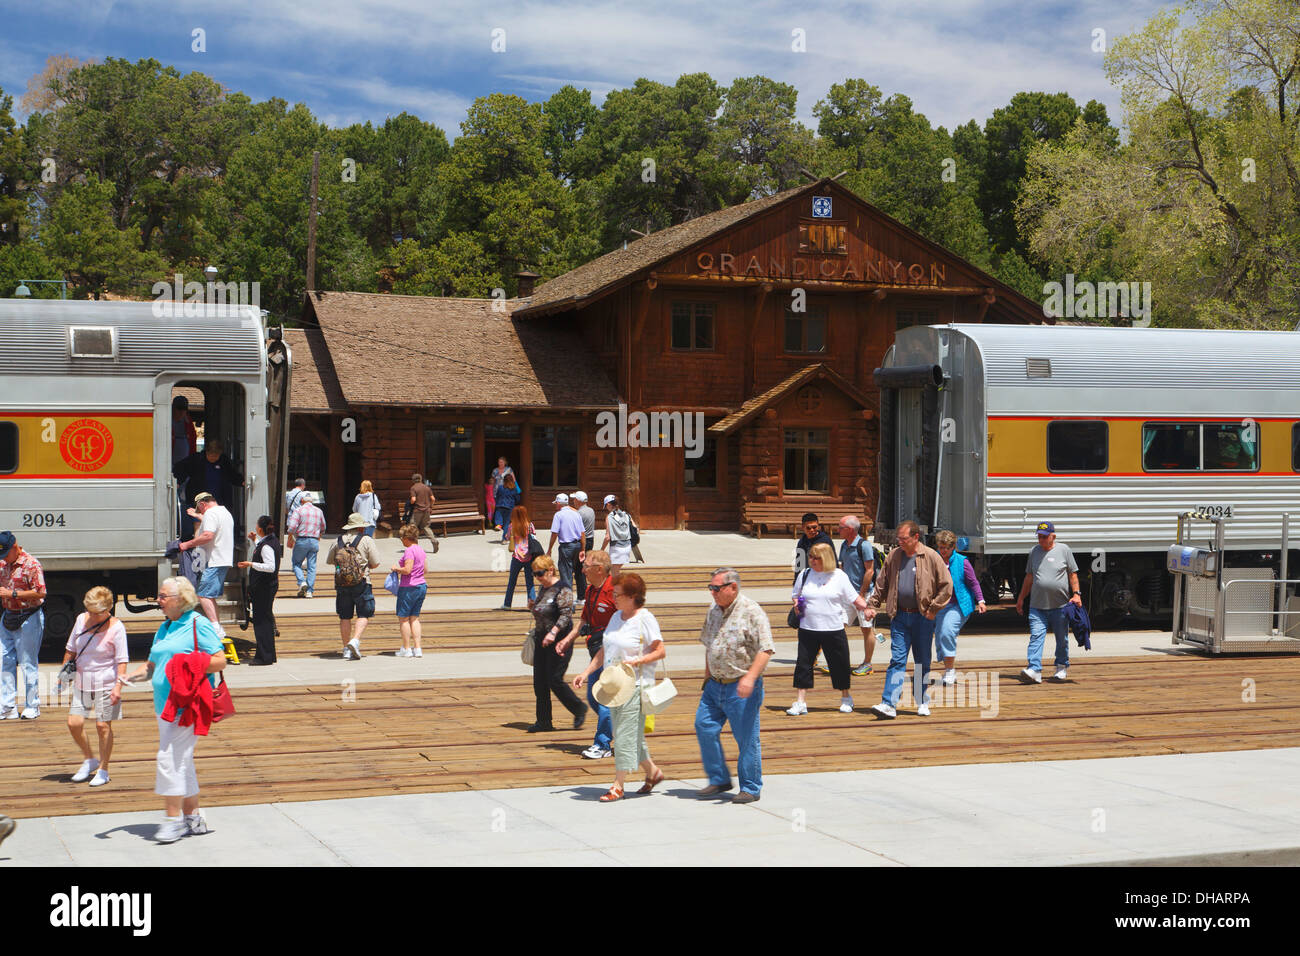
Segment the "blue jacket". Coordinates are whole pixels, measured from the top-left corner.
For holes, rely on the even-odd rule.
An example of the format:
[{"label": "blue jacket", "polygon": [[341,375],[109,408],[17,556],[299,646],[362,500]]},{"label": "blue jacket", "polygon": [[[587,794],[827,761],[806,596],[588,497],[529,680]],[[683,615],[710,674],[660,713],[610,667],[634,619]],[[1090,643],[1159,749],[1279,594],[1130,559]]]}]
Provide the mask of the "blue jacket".
[{"label": "blue jacket", "polygon": [[954,550],[949,561],[949,570],[953,581],[954,599],[958,604],[963,617],[969,617],[975,608],[974,598],[965,584],[964,566],[966,558]]},{"label": "blue jacket", "polygon": [[1091,650],[1090,634],[1091,630],[1090,620],[1085,608],[1068,601],[1064,609],[1065,617],[1078,645]]}]

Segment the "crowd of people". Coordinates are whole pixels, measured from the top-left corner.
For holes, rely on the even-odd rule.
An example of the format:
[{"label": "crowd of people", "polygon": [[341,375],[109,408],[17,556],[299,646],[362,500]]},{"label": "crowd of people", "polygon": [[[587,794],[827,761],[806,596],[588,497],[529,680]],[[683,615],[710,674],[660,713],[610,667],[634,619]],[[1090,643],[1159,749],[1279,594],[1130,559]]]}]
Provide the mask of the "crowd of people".
[{"label": "crowd of people", "polygon": [[[60,681],[69,684],[68,731],[83,759],[69,780],[98,788],[109,784],[115,721],[121,719],[123,689],[139,679],[150,680],[158,734],[155,791],[163,799],[165,818],[156,836],[163,843],[206,831],[194,761],[196,742],[218,718],[219,675],[229,662],[216,606],[232,566],[248,572],[256,650],[251,665],[275,664],[275,608],[282,556],[289,552],[301,597],[311,597],[325,520],[302,479],[286,495],[288,540],[282,546],[272,517],[259,517],[246,560],[233,562],[235,529],[230,511],[206,489],[194,496],[192,536],[179,542],[179,554],[199,553],[189,572],[166,579],[158,591],[164,621],[155,632],[146,662],[131,672],[126,636],[111,590],[91,587],[64,648]],[[595,715],[593,742],[581,754],[588,759],[613,758],[613,780],[600,799],[606,803],[623,799],[628,776],[641,771],[640,793],[649,793],[665,778],[646,744],[657,707],[676,690],[655,673],[667,656],[660,624],[648,606],[645,578],[624,570],[639,536],[635,524],[614,495],[604,497],[604,540],[596,547],[597,516],[583,491],[555,495],[549,544],[542,547],[512,471],[501,460],[495,514],[511,558],[503,608],[510,609],[518,575],[524,573],[533,626],[528,639],[536,704],[530,734],[555,731],[552,697],[571,715],[575,731]],[[938,531],[930,549],[915,521],[902,522],[888,556],[862,535],[862,520],[850,514],[839,519],[839,554],[814,513],[808,513],[796,546],[789,623],[797,633],[791,717],[805,716],[817,672],[828,675],[844,713],[853,713],[852,679],[871,675],[876,625],[889,625],[890,656],[879,703],[869,708],[879,719],[894,719],[912,657],[918,716],[928,716],[930,664],[943,660],[942,685],[954,683],[958,636],[969,617],[988,609],[978,578],[950,531]],[[760,720],[765,698],[763,674],[776,649],[768,616],[758,603],[741,593],[741,575],[731,567],[714,571],[707,586],[713,599],[699,629],[707,670],[693,724],[708,784],[699,795],[712,798],[739,789],[732,802],[756,802],[762,790]],[[0,533],[0,719],[38,719],[41,705],[37,667],[46,592],[41,564],[5,530]],[[1029,616],[1030,638],[1022,681],[1040,684],[1042,650],[1049,630],[1056,636],[1054,682],[1069,679],[1069,606],[1081,606],[1077,563],[1049,521],[1040,523],[1015,606]],[[370,574],[382,564],[374,536],[383,509],[367,481],[324,561],[333,568],[343,659],[360,660],[362,635],[376,611]],[[427,594],[425,534],[434,539],[428,518],[433,492],[415,475],[407,519],[396,532],[403,547],[386,584],[395,595],[402,657],[423,657],[420,615]],[[863,639],[863,662],[853,668],[847,627],[856,622]],[[721,732],[728,723],[738,751],[734,778],[722,747]],[[578,638],[584,640],[588,661],[571,681],[566,676]],[[24,670],[25,706],[17,707],[17,668]],[[86,718],[95,720],[95,740],[88,736]]]}]

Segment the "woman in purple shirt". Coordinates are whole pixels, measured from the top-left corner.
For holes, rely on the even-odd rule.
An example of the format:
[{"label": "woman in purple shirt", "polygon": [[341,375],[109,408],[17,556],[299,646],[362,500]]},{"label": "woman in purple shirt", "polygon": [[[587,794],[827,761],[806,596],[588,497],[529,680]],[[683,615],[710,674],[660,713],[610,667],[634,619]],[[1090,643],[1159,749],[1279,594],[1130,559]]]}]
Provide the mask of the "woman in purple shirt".
[{"label": "woman in purple shirt", "polygon": [[400,573],[396,609],[403,645],[396,653],[397,657],[422,657],[420,614],[427,591],[425,575],[426,555],[418,539],[419,531],[412,523],[400,527],[399,534],[405,549],[398,564],[393,565],[391,570]]},{"label": "woman in purple shirt", "polygon": [[984,597],[971,563],[964,556],[955,552],[956,536],[953,532],[945,530],[937,533],[935,537],[936,548],[949,567],[954,589],[954,598],[937,616],[935,633],[936,651],[935,656],[944,658],[945,670],[942,680],[943,685],[952,686],[956,680],[955,663],[956,639],[963,625],[975,609],[982,614],[986,612]]}]

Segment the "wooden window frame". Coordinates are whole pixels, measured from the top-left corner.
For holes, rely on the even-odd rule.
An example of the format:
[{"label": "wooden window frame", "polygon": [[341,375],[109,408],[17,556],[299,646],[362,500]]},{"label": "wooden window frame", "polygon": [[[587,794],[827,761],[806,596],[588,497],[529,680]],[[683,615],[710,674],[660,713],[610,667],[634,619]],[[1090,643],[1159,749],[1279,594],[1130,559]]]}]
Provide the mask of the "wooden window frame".
[{"label": "wooden window frame", "polygon": [[[579,486],[582,478],[582,424],[574,422],[533,422],[529,424],[529,456],[528,471],[531,489],[558,490]],[[559,477],[559,432],[564,429],[571,429],[575,432],[574,481],[555,483]],[[554,431],[554,453],[551,463],[549,482],[538,482],[536,472],[539,441],[537,433],[539,429],[549,429]]]},{"label": "wooden window frame", "polygon": [[[783,310],[781,336],[783,355],[827,355],[830,351],[829,333],[830,329],[830,308],[821,305],[815,306],[809,305],[804,313],[793,312],[788,306]],[[822,326],[823,347],[819,350],[807,350],[807,322],[808,318],[820,318]],[[800,341],[803,348],[791,351],[786,344],[786,324],[796,318],[800,323]]]},{"label": "wooden window frame", "polygon": [[421,422],[419,427],[420,471],[425,479],[432,482],[435,476],[429,467],[426,432],[433,430],[447,430],[447,442],[445,448],[447,456],[447,475],[449,482],[453,474],[451,442],[457,440],[452,430],[462,428],[466,430],[470,444],[469,453],[469,481],[464,484],[431,484],[432,489],[450,492],[476,488],[474,465],[477,446],[477,423],[461,423],[432,420]]},{"label": "wooden window frame", "polygon": [[[668,315],[668,340],[670,351],[682,353],[695,352],[714,353],[718,352],[717,341],[717,305],[716,301],[676,299],[669,302]],[[690,307],[690,329],[689,336],[691,345],[683,347],[674,343],[674,327],[676,323],[676,311],[678,306]],[[710,345],[706,348],[694,346],[697,337],[697,321],[700,316],[700,310],[707,310],[710,327]]]},{"label": "wooden window frame", "polygon": [[[793,425],[782,427],[782,493],[789,495],[818,495],[822,496],[830,494],[831,480],[831,454],[832,436],[830,428],[814,428]],[[826,454],[826,489],[812,489],[807,487],[810,472],[808,454],[811,450],[824,450]],[[786,453],[791,450],[802,450],[804,455],[804,488],[793,488],[789,486],[789,477],[786,465]],[[791,431],[806,436],[809,432],[825,434],[825,443],[813,443],[804,438],[798,439],[793,444],[789,442],[786,433]]]}]

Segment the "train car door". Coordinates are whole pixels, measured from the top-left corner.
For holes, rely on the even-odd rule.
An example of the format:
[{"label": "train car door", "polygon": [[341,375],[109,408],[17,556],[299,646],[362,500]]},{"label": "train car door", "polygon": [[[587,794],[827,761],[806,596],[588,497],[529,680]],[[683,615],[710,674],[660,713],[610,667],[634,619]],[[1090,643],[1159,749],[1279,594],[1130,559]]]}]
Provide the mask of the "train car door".
[{"label": "train car door", "polygon": [[897,437],[895,468],[895,509],[896,523],[908,519],[920,520],[923,525],[927,523],[920,515],[924,497],[922,485],[923,477],[923,388],[902,388],[897,391],[896,433]]}]

